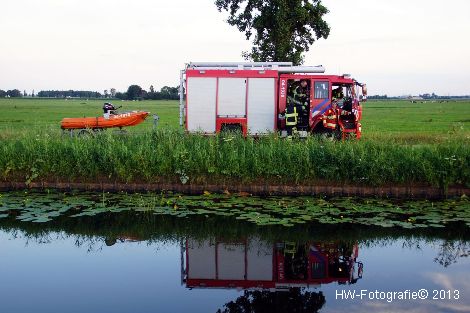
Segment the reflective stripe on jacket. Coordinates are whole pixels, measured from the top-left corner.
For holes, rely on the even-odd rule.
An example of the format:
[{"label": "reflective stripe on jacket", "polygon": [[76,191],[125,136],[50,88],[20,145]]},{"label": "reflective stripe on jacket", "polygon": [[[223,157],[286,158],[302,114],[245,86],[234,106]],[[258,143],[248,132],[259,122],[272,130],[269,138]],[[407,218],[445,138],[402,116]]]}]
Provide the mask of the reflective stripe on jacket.
[{"label": "reflective stripe on jacket", "polygon": [[293,112],[287,112],[290,111],[290,108],[288,108],[287,107],[285,116],[286,118],[286,126],[293,126],[297,125],[298,115],[296,107],[293,107]]},{"label": "reflective stripe on jacket", "polygon": [[326,113],[323,118],[323,126],[326,128],[332,129],[336,129],[337,123],[337,117],[334,111],[330,109],[326,112]]}]

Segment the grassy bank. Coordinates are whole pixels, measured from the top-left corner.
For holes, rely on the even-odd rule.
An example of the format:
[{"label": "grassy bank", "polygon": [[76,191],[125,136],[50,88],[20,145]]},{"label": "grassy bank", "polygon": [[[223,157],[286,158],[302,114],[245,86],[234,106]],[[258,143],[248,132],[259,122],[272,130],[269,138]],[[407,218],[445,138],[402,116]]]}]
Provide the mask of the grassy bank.
[{"label": "grassy bank", "polygon": [[120,102],[125,110],[147,110],[160,116],[159,130],[152,133],[152,122],[146,122],[129,129],[129,136],[116,136],[108,131],[96,138],[90,139],[61,137],[60,120],[65,117],[97,116],[101,114],[102,101],[78,99],[73,100],[55,99],[0,99],[1,116],[0,121],[0,180],[25,182],[40,181],[136,182],[141,183],[167,182],[186,183],[236,183],[315,184],[319,183],[336,184],[346,183],[369,186],[424,184],[445,188],[450,185],[470,186],[470,131],[469,127],[470,105],[468,101],[441,103],[411,103],[407,101],[371,101],[364,104],[363,123],[363,138],[358,142],[324,142],[313,139],[297,142],[280,141],[274,136],[257,140],[223,136],[208,138],[183,134],[178,126],[178,106],[176,101],[164,101]]},{"label": "grassy bank", "polygon": [[118,136],[108,132],[93,138],[76,138],[62,137],[45,132],[34,134],[25,134],[20,137],[3,140],[0,149],[0,178],[4,181],[101,181],[136,182],[227,183],[235,182],[240,183],[310,184],[321,182],[337,184],[348,183],[372,186],[420,184],[427,184],[444,188],[450,185],[470,186],[470,145],[465,137],[452,137],[439,144],[404,145],[382,140],[369,140],[345,142],[327,142],[312,138],[307,140],[290,142],[273,136],[259,139],[245,138],[233,136],[203,137],[170,130],[138,133],[129,136]]}]

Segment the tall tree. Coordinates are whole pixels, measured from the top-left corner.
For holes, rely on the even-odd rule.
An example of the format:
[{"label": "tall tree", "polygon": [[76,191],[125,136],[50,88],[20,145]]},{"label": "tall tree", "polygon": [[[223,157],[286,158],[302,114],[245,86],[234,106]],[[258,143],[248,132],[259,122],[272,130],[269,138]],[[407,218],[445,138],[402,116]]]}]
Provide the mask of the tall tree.
[{"label": "tall tree", "polygon": [[136,85],[131,85],[130,87],[129,85],[127,92],[127,96],[129,100],[134,100],[142,98],[143,90],[140,86]]},{"label": "tall tree", "polygon": [[290,61],[297,65],[302,64],[304,60],[303,55],[316,40],[322,38],[327,38],[330,32],[330,27],[323,19],[324,15],[328,13],[328,9],[322,4],[321,0],[216,0],[215,3],[219,11],[227,11],[230,15],[227,21],[230,25],[236,26],[240,31],[245,33],[247,40],[251,39],[254,34],[252,52],[242,52],[245,59],[256,61]]},{"label": "tall tree", "polygon": [[120,92],[116,92],[115,97],[118,99],[124,100],[127,99],[127,94],[125,93]]},{"label": "tall tree", "polygon": [[165,86],[161,88],[160,92],[161,96],[163,99],[174,100],[179,99],[179,88],[177,87],[173,87]]},{"label": "tall tree", "polygon": [[111,98],[114,98],[116,95],[116,89],[115,88],[111,88],[110,91]]}]

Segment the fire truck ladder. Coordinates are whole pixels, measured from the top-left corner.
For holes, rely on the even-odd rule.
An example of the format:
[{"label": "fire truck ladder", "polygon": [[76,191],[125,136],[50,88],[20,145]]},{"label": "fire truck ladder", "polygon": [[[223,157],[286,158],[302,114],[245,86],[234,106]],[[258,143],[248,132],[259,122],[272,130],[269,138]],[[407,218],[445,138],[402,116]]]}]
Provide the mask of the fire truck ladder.
[{"label": "fire truck ladder", "polygon": [[322,65],[314,66],[294,66],[292,62],[192,62],[186,65],[186,69],[209,70],[275,70],[281,73],[323,73],[326,71]]}]

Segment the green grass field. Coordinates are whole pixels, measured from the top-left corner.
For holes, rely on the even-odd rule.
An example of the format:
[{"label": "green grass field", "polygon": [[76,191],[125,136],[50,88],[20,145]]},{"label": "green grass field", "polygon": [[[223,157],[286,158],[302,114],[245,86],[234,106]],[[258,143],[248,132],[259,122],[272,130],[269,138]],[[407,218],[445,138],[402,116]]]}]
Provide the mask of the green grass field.
[{"label": "green grass field", "polygon": [[[103,112],[102,107],[104,101],[98,100],[72,99],[74,100],[54,99],[0,99],[0,138],[11,137],[27,133],[33,133],[46,131],[52,134],[60,132],[60,122],[62,118],[69,117],[101,116]],[[120,110],[124,111],[135,110],[144,110],[160,116],[159,126],[175,128],[178,127],[179,119],[178,101],[163,101],[113,101],[116,106],[123,106]],[[127,129],[132,132],[141,132],[153,128],[152,118],[148,118],[146,122],[134,127]]]},{"label": "green grass field", "polygon": [[100,116],[102,101],[21,99],[1,99],[0,104],[1,113],[0,127],[0,180],[8,181],[63,180],[86,181],[155,182],[174,181],[200,183],[240,182],[248,183],[314,184],[318,182],[363,184],[372,186],[393,184],[404,185],[422,183],[445,188],[452,185],[470,186],[470,132],[468,128],[470,113],[470,102],[428,103],[411,104],[405,101],[370,101],[364,105],[363,120],[363,139],[358,141],[332,142],[312,138],[302,141],[292,141],[280,140],[274,135],[257,140],[224,135],[207,138],[178,131],[178,106],[176,101],[118,102],[126,110],[147,110],[160,116],[159,131],[152,132],[152,119],[130,129],[131,136],[116,136],[109,131],[93,139],[61,137],[60,120],[65,117]]},{"label": "green grass field", "polygon": [[[470,101],[465,101],[441,103],[411,103],[407,101],[369,101],[363,105],[363,139],[384,139],[416,143],[425,142],[429,143],[441,141],[450,136],[460,136],[465,140],[470,137]],[[0,138],[10,137],[24,133],[34,133],[46,131],[52,134],[60,131],[60,122],[63,117],[71,117],[98,116],[102,114],[102,100],[95,100],[75,99],[71,100],[55,99],[0,99]],[[159,128],[178,128],[178,101],[115,101],[116,106],[123,105],[122,110],[147,110],[160,116]],[[146,123],[128,129],[132,132],[141,132],[152,128],[152,120],[150,117]]]},{"label": "green grass field", "polygon": [[363,137],[369,139],[376,138],[378,139],[383,138],[401,140],[414,143],[426,142],[430,143],[439,142],[452,136],[462,137],[462,139],[470,139],[470,101],[447,102],[441,103],[436,102],[418,103],[411,103],[408,101],[368,101],[363,107]]}]

